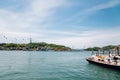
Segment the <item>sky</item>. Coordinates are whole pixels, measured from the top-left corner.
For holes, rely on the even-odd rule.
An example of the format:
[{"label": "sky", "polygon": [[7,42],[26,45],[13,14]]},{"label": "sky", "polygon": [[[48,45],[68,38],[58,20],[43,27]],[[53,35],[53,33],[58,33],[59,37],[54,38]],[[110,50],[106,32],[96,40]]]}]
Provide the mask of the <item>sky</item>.
[{"label": "sky", "polygon": [[96,46],[103,47],[101,46],[112,45],[119,45],[120,43],[120,0],[0,0],[0,43],[29,43],[31,37],[33,42],[43,42],[59,44],[67,46],[73,48],[78,48],[78,49]]}]

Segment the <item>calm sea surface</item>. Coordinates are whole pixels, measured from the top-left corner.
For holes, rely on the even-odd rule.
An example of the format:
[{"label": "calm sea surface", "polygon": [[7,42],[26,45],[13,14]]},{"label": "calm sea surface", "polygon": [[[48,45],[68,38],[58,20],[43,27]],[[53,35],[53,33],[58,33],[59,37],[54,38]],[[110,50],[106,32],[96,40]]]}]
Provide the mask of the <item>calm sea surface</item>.
[{"label": "calm sea surface", "polygon": [[0,51],[0,80],[119,80],[120,78],[120,71],[118,71],[110,69],[105,68],[91,64],[88,63],[85,59],[91,55],[91,52],[46,52],[24,51]]}]

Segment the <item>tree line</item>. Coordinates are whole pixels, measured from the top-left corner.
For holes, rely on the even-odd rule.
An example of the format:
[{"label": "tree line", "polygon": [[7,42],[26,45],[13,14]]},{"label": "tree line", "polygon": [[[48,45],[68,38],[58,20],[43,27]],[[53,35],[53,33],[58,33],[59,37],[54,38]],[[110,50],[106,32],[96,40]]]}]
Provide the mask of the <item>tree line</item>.
[{"label": "tree line", "polygon": [[0,46],[0,50],[31,50],[44,51],[51,51],[49,50],[54,51],[69,51],[72,49],[63,45],[51,44],[50,44],[43,42],[39,42],[37,43],[31,43],[25,44],[27,43],[22,44],[18,43],[20,44],[14,43],[1,43]]},{"label": "tree line", "polygon": [[84,49],[87,51],[97,51],[102,49],[103,50],[108,50],[113,49],[118,46],[112,45],[107,45],[109,46],[97,47],[91,47]]}]

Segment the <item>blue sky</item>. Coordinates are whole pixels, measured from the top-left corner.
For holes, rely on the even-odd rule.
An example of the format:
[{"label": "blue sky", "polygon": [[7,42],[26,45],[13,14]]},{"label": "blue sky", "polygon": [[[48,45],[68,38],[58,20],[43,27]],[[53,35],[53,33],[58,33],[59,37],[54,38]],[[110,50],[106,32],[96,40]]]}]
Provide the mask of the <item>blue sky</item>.
[{"label": "blue sky", "polygon": [[0,38],[1,38],[0,42],[7,42],[28,43],[30,37],[32,38],[34,42],[45,42],[52,43],[61,44],[74,48],[82,48],[96,46],[115,45],[119,45],[120,43],[120,15],[120,0],[0,0]]}]

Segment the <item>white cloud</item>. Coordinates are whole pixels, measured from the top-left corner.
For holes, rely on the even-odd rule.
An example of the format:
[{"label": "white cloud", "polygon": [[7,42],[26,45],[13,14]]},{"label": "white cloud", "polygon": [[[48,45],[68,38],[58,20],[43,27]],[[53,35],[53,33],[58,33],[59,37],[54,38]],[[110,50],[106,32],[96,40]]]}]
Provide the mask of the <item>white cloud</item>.
[{"label": "white cloud", "polygon": [[42,16],[47,16],[51,15],[51,13],[52,11],[50,10],[55,9],[58,7],[63,5],[65,1],[63,0],[34,0],[30,6],[30,10],[32,13],[34,15],[44,17]]},{"label": "white cloud", "polygon": [[86,32],[82,35],[87,35],[85,36],[78,36],[72,37],[61,39],[60,38],[59,42],[70,46],[74,46],[74,48],[81,48],[94,46],[98,46],[113,45],[120,45],[117,43],[120,43],[120,36],[119,31],[115,32],[113,31],[115,30],[101,31],[97,30],[99,31],[92,31]]},{"label": "white cloud", "polygon": [[[47,24],[43,24],[44,20],[46,23],[48,19],[52,17],[54,17],[55,10],[59,7],[63,6],[66,4],[66,0],[31,0],[32,2],[26,6],[29,6],[25,8],[24,12],[16,12],[8,10],[2,9],[0,9],[0,28],[2,37],[1,35],[1,42],[29,42],[30,34],[33,39],[33,41],[42,41],[59,44],[63,44],[71,47],[74,46],[74,48],[84,48],[85,45],[86,47],[93,46],[102,46],[108,44],[115,44],[120,43],[120,37],[118,29],[111,30],[105,31],[106,30],[102,31],[98,30],[99,31],[84,31],[80,32],[68,31],[63,31],[49,30],[44,26]],[[82,12],[83,14],[88,11],[95,11],[105,9],[111,7],[113,7],[119,4],[118,1],[114,0],[116,1],[111,1],[106,4],[101,4],[86,10]],[[5,39],[4,37],[5,36],[9,39]],[[70,25],[69,23],[69,26],[73,26],[75,25]],[[34,30],[38,30],[36,31],[34,33]],[[72,20],[76,20],[74,19],[72,18]],[[82,13],[78,14],[81,15],[81,14]],[[45,26],[48,27],[50,26]],[[22,40],[25,39],[24,41]],[[17,37],[17,41],[16,39]]]},{"label": "white cloud", "polygon": [[[63,44],[67,46],[69,46],[75,48],[82,48],[94,46],[98,46],[113,45],[118,45],[119,42],[120,44],[120,40],[119,27],[117,28],[114,29],[114,28],[106,30],[97,30],[85,31],[81,32],[65,31],[60,31],[48,30],[42,31],[38,33],[33,33],[31,34],[26,32],[26,33],[10,32],[6,32],[8,33],[2,32],[5,34],[2,34],[8,37],[8,40],[3,39],[3,40],[0,41],[13,42],[29,42],[30,34],[33,39],[33,41],[37,42],[41,41],[39,42],[46,42],[50,43]],[[22,40],[23,38],[24,40],[24,41]],[[17,41],[16,39],[17,37]]]},{"label": "white cloud", "polygon": [[44,35],[40,37],[41,36],[39,36],[35,38],[32,39],[35,41],[43,41],[51,43],[62,44],[75,48],[82,48],[94,46],[98,46],[113,45],[120,45],[117,43],[120,43],[120,40],[119,27],[117,28],[114,29],[114,28],[106,30],[97,30],[85,31],[81,32],[65,31],[49,31],[49,30],[46,32],[42,31],[44,32],[40,32],[43,34],[44,34]]},{"label": "white cloud", "polygon": [[96,5],[90,8],[85,10],[84,12],[87,12],[85,13],[89,12],[101,10],[109,8],[114,7],[118,5],[120,5],[120,0],[110,0],[109,2],[100,4],[98,5]]},{"label": "white cloud", "polygon": [[53,17],[54,11],[54,9],[58,9],[56,8],[64,5],[66,0],[30,0],[31,2],[27,5],[26,6],[24,11],[22,12],[15,12],[11,10],[6,9],[2,9],[1,7],[0,12],[0,30],[2,30],[4,32],[10,32],[14,31],[23,33],[32,31],[33,27],[35,29],[38,29],[38,26],[41,30],[44,29],[44,25],[41,23],[48,20],[50,18],[48,17]]},{"label": "white cloud", "polygon": [[69,18],[66,19],[61,22],[63,23],[70,22],[76,20],[75,24],[76,23],[78,23],[84,20],[84,19],[90,17],[88,16],[92,16],[90,15],[96,12],[101,10],[110,8],[120,5],[120,0],[109,0],[109,1],[105,3],[101,3],[96,5],[92,5],[92,6],[79,11],[79,12]]}]

